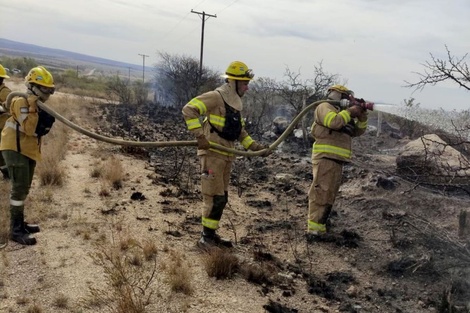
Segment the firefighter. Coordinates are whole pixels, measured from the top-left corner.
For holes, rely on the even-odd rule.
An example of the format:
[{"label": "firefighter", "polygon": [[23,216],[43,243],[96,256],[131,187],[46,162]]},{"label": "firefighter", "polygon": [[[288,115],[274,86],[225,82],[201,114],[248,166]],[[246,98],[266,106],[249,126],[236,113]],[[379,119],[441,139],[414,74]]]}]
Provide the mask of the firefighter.
[{"label": "firefighter", "polygon": [[[234,148],[237,139],[244,148],[254,151],[260,151],[268,147],[255,141],[251,138],[245,129],[244,121],[241,115],[243,107],[242,98],[248,90],[248,85],[254,76],[254,72],[241,61],[233,61],[228,67],[225,73],[225,84],[213,90],[200,95],[194,98],[183,107],[182,111],[188,130],[196,137],[198,144],[198,149],[197,153],[200,159],[201,173],[201,190],[203,197],[202,224],[203,228],[198,246],[202,248],[214,246],[232,247],[232,242],[223,239],[216,233],[225,207],[228,201],[228,189],[232,165],[235,158],[234,154],[210,148],[210,143],[215,143],[230,148]],[[201,116],[205,117],[201,125]],[[269,155],[269,150],[263,155]]]},{"label": "firefighter", "polygon": [[[5,85],[4,80],[10,78],[7,74],[5,69],[0,63],[0,132],[4,126],[6,121],[10,116],[6,109],[6,101],[7,97],[12,91]],[[8,169],[7,168],[4,160],[0,152],[0,170],[4,178],[5,179],[9,179]]]},{"label": "firefighter", "polygon": [[339,101],[339,104],[335,105],[325,102],[320,103],[316,108],[314,114],[314,121],[311,129],[311,133],[315,141],[313,145],[312,152],[313,179],[308,196],[309,200],[308,223],[308,238],[314,238],[327,232],[326,224],[330,214],[341,183],[343,164],[350,162],[352,151],[352,138],[364,134],[367,127],[367,111],[359,105],[350,105],[350,99],[354,99],[354,92],[341,85],[334,85],[327,89],[327,99]]},{"label": "firefighter", "polygon": [[10,203],[11,222],[10,239],[23,245],[36,245],[36,239],[29,234],[40,232],[39,226],[26,223],[24,219],[24,201],[29,193],[37,161],[41,160],[41,147],[42,137],[48,133],[54,122],[54,118],[38,107],[37,101],[46,102],[55,90],[53,76],[41,65],[30,70],[25,79],[27,99],[20,97],[15,97],[12,101],[10,107],[11,116],[6,122],[1,134],[1,140],[0,149],[9,171],[11,184]]}]

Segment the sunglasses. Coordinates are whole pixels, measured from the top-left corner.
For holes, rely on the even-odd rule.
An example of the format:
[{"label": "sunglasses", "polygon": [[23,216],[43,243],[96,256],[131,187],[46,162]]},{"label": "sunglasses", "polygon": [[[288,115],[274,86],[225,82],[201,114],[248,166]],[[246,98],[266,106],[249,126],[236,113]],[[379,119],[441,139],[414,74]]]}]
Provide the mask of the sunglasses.
[{"label": "sunglasses", "polygon": [[55,88],[53,87],[38,86],[38,88],[42,93],[46,94],[50,94],[50,95],[54,94],[55,90]]}]

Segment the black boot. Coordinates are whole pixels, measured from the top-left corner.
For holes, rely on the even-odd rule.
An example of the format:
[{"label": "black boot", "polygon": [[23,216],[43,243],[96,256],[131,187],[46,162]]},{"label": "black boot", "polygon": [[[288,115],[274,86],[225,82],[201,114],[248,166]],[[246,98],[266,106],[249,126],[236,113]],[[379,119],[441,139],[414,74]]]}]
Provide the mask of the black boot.
[{"label": "black boot", "polygon": [[202,248],[215,247],[219,247],[232,248],[233,246],[232,242],[228,240],[223,239],[213,230],[206,227],[203,227],[203,232],[201,233],[201,237],[199,241],[198,242],[198,246]]},{"label": "black boot", "polygon": [[37,240],[33,237],[29,235],[31,234],[26,230],[25,226],[24,217],[22,214],[17,215],[19,216],[12,217],[11,222],[11,230],[10,239],[20,244],[25,245],[35,245]]},{"label": "black boot", "polygon": [[227,248],[231,248],[233,247],[233,243],[229,240],[224,239],[220,237],[216,232],[214,236],[214,241],[216,242],[218,246],[226,247]]},{"label": "black boot", "polygon": [[24,227],[27,232],[31,234],[40,232],[40,228],[39,225],[35,224],[31,224],[26,222],[24,222]]}]

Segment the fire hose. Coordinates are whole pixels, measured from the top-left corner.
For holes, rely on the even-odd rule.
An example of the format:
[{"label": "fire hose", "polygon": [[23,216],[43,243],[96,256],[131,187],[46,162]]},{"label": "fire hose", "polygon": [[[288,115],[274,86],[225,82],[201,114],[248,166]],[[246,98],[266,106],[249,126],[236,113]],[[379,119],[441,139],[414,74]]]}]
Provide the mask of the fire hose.
[{"label": "fire hose", "polygon": [[[197,146],[197,141],[160,141],[156,142],[146,141],[132,141],[113,138],[98,134],[85,129],[69,120],[58,113],[42,102],[38,100],[37,103],[40,108],[67,126],[80,133],[97,140],[115,145],[128,146],[134,146],[150,148],[172,147],[185,146]],[[305,115],[311,110],[315,109],[317,105],[323,102],[327,102],[331,104],[339,104],[339,101],[327,100],[319,100],[308,105],[295,117],[283,133],[270,145],[265,149],[257,151],[244,151],[237,149],[228,148],[211,142],[210,147],[218,150],[243,156],[260,156],[265,154],[266,152],[275,150],[294,129],[297,124],[301,119]],[[14,97],[22,97],[27,98],[27,94],[22,92],[11,92],[8,96],[6,102],[6,109],[9,109],[11,101]],[[365,109],[371,110],[374,104],[366,103],[370,106],[361,106]],[[354,105],[361,105],[359,102]]]}]

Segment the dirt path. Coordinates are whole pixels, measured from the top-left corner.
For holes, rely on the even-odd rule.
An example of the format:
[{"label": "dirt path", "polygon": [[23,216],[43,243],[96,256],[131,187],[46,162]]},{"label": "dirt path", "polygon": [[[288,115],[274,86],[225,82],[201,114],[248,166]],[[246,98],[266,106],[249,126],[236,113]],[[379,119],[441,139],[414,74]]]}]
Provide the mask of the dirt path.
[{"label": "dirt path", "polygon": [[[245,281],[235,284],[229,281],[215,281],[207,276],[202,265],[201,253],[195,246],[199,231],[199,202],[194,200],[188,201],[182,198],[178,201],[166,199],[159,194],[168,189],[151,183],[155,173],[146,161],[119,153],[119,148],[97,142],[90,138],[71,131],[67,154],[63,163],[66,168],[67,178],[64,186],[51,188],[46,191],[41,189],[35,177],[28,202],[40,201],[46,192],[51,199],[49,203],[41,203],[43,216],[36,213],[42,231],[36,235],[38,242],[35,246],[27,247],[11,242],[1,253],[0,271],[4,284],[1,288],[0,312],[17,312],[33,306],[41,307],[44,312],[100,312],[97,308],[88,308],[84,306],[89,296],[89,287],[105,287],[102,268],[94,264],[90,255],[97,252],[97,245],[104,243],[109,245],[116,244],[128,237],[137,240],[154,242],[158,251],[158,266],[164,265],[170,254],[180,253],[192,273],[191,283],[194,291],[191,297],[175,294],[169,289],[163,272],[158,273],[151,288],[158,291],[148,307],[149,312],[259,312],[266,300],[253,296],[246,299],[246,294],[255,294],[257,289]],[[110,190],[110,197],[99,196],[105,185],[102,179],[92,177],[91,172],[111,156],[119,159],[124,169],[123,189]],[[195,222],[189,226],[189,235],[167,235],[173,230],[177,230],[187,216],[194,216]],[[130,196],[135,192],[140,192],[145,196],[145,201],[133,201]],[[231,206],[245,207],[239,197],[234,197]],[[65,307],[56,306],[64,299],[68,302]]]}]

